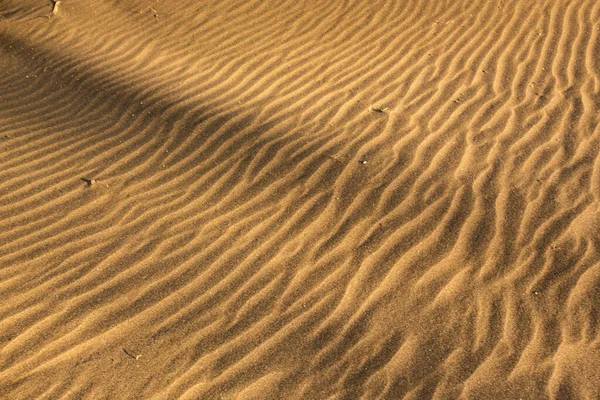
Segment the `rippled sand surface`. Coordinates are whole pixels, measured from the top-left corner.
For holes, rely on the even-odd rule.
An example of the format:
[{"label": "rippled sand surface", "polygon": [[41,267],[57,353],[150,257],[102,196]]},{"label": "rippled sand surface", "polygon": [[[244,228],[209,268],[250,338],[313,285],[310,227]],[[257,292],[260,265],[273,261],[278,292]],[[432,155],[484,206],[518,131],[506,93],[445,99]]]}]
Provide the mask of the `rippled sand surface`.
[{"label": "rippled sand surface", "polygon": [[0,399],[597,399],[600,393],[600,3],[592,0],[414,1],[139,0],[1,0],[0,13]]}]

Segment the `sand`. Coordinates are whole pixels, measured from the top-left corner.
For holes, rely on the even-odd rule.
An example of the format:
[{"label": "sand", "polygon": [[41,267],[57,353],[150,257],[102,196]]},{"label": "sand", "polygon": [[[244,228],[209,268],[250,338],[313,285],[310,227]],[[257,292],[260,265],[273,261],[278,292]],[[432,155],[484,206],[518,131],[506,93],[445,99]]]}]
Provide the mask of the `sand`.
[{"label": "sand", "polygon": [[0,399],[600,399],[600,3],[592,0],[413,1],[140,0],[2,0],[0,6]]}]

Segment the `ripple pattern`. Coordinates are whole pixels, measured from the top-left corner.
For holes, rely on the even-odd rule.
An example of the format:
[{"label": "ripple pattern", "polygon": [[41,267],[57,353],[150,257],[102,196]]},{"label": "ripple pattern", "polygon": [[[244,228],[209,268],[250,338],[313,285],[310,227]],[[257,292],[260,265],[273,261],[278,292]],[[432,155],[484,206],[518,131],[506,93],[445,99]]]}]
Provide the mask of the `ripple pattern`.
[{"label": "ripple pattern", "polygon": [[10,399],[221,399],[518,399],[589,399],[598,397],[600,372],[600,3],[591,0],[501,1],[250,1],[68,0],[58,1],[0,1],[0,299],[0,397]]}]

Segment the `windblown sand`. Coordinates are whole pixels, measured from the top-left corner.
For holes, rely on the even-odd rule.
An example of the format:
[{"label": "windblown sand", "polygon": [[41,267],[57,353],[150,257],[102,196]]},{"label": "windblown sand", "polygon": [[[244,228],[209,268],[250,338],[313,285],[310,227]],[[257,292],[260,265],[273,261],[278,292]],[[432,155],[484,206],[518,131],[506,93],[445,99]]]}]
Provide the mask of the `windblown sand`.
[{"label": "windblown sand", "polygon": [[592,0],[439,1],[435,0],[332,1],[220,0],[61,0],[2,0],[0,8],[0,399],[600,399],[600,2]]}]

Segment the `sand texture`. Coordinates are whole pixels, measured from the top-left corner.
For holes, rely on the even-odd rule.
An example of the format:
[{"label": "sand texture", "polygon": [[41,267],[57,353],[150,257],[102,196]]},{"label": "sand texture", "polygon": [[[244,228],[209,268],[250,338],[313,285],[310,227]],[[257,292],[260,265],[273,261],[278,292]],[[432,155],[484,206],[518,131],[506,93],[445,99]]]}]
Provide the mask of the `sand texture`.
[{"label": "sand texture", "polygon": [[593,0],[331,0],[143,0],[0,0],[0,399],[449,399],[600,399],[600,2]]}]

